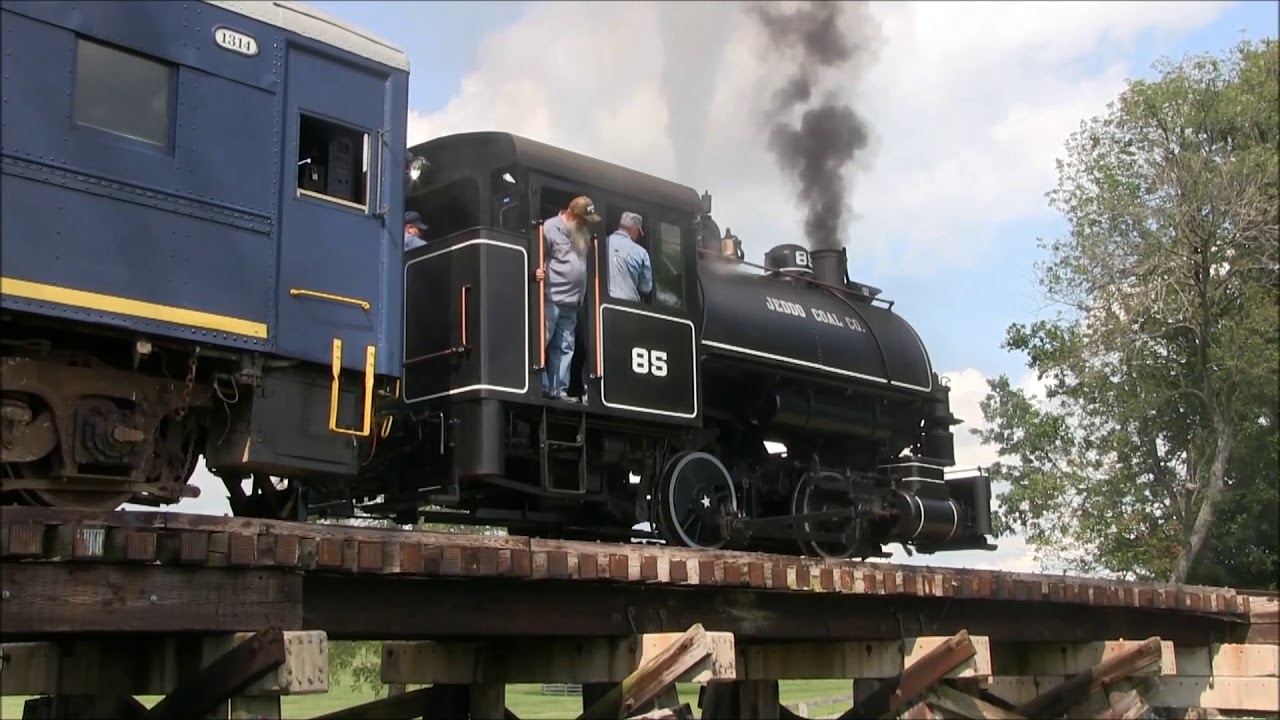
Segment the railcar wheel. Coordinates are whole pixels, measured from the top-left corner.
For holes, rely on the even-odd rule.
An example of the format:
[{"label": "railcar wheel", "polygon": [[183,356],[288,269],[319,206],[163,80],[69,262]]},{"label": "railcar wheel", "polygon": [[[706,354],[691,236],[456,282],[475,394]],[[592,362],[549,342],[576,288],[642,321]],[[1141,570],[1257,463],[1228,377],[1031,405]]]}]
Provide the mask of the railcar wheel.
[{"label": "railcar wheel", "polygon": [[[814,476],[807,473],[797,484],[792,497],[792,513],[797,515],[802,514],[850,508],[850,501],[847,495],[818,486],[813,482]],[[830,559],[847,559],[853,555],[854,547],[840,542],[803,540],[799,542],[804,553]],[[801,526],[805,532],[845,533],[854,521],[850,519],[836,519],[837,520],[803,522]],[[829,477],[836,477],[831,473],[822,473]]]},{"label": "railcar wheel", "polygon": [[701,452],[690,452],[678,456],[672,460],[663,476],[659,491],[658,523],[660,534],[670,544],[702,549],[718,549],[726,543],[720,526],[720,520],[725,510],[736,512],[738,508],[736,493],[729,472],[714,456]]}]

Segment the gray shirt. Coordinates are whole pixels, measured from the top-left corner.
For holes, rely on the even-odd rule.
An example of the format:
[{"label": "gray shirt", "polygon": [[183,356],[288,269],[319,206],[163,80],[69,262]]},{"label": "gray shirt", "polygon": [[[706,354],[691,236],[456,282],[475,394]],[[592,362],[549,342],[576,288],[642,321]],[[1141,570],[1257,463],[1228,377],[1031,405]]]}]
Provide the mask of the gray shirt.
[{"label": "gray shirt", "polygon": [[548,301],[560,305],[577,305],[581,303],[586,290],[586,270],[585,257],[579,255],[574,251],[569,230],[559,214],[543,222],[543,229],[546,257],[546,292]]}]

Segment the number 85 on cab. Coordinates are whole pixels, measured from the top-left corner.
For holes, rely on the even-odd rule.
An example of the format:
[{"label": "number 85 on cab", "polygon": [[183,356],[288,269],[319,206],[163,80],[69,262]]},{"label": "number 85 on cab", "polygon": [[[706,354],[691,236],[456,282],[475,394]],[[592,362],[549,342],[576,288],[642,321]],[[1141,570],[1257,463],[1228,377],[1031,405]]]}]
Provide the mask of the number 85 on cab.
[{"label": "number 85 on cab", "polygon": [[598,350],[601,360],[601,403],[609,408],[642,410],[647,414],[689,418],[697,415],[698,391],[696,376],[696,333],[693,323],[683,319],[650,313],[642,310],[607,304],[601,308],[602,336],[610,340]]}]

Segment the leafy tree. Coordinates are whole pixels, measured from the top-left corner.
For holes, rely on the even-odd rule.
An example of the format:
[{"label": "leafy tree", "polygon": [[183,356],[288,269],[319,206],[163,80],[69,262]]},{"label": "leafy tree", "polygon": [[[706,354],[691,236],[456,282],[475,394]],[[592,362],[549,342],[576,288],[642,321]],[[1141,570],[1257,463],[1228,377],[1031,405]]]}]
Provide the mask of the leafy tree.
[{"label": "leafy tree", "polygon": [[1003,377],[992,380],[982,410],[990,428],[976,433],[1003,457],[992,478],[1010,484],[1000,498],[1002,528],[1023,529],[1032,545],[1072,570],[1188,581],[1193,569],[1219,583],[1248,584],[1275,577],[1276,442],[1278,293],[1277,228],[1280,64],[1275,40],[1240,44],[1224,53],[1157,62],[1158,80],[1132,81],[1104,115],[1089,119],[1069,140],[1049,202],[1068,220],[1069,233],[1042,246],[1050,257],[1037,267],[1041,288],[1056,311],[1052,319],[1010,326],[1003,347],[1025,353],[1030,366],[1046,384],[1046,403],[1038,404]]}]

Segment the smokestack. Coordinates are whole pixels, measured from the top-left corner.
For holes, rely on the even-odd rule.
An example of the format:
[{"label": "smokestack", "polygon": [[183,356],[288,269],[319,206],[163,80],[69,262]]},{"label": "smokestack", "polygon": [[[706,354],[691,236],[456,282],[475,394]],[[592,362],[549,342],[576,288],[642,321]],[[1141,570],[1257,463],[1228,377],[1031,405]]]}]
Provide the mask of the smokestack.
[{"label": "smokestack", "polygon": [[815,280],[839,287],[845,287],[848,279],[847,274],[847,252],[845,248],[836,249],[811,249],[809,254]]},{"label": "smokestack", "polygon": [[[776,93],[764,119],[769,128],[768,145],[779,165],[797,184],[798,198],[806,210],[805,233],[816,263],[823,250],[841,250],[846,211],[848,207],[846,171],[858,152],[867,146],[868,130],[865,122],[848,102],[830,91],[818,99],[813,98],[816,86],[848,87],[852,61],[860,60],[865,48],[852,43],[845,33],[850,13],[857,13],[865,26],[873,23],[865,3],[833,2],[812,2],[789,14],[761,5],[751,5],[748,10],[762,24],[780,62],[790,63],[790,78]],[[793,125],[790,116],[803,108],[798,125]]]}]

